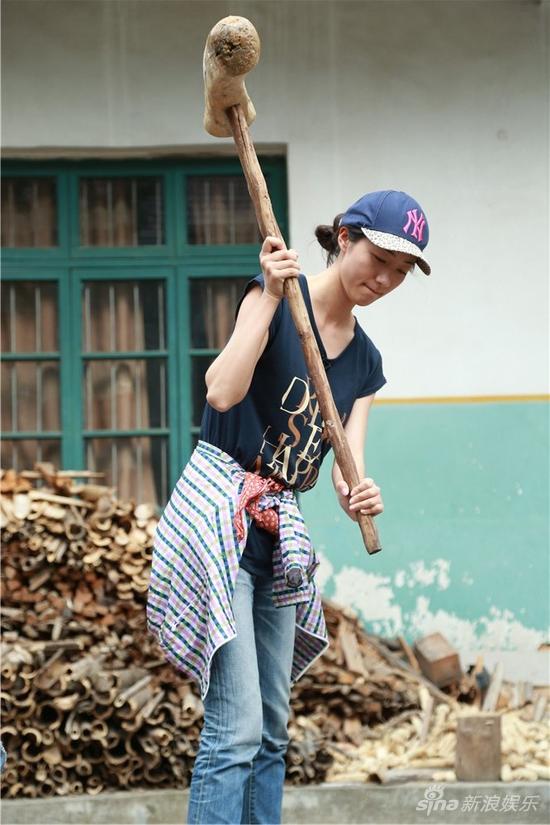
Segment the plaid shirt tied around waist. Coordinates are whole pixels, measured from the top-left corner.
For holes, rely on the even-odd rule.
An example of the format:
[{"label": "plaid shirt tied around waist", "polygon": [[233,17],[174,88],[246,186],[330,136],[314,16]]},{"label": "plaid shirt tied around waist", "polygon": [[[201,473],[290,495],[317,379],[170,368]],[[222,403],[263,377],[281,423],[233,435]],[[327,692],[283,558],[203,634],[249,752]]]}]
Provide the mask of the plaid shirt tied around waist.
[{"label": "plaid shirt tied around waist", "polygon": [[296,629],[291,679],[294,683],[329,645],[321,600],[314,577],[318,562],[293,491],[273,481],[248,473],[230,456],[215,446],[200,440],[174,489],[156,528],[147,604],[147,622],[169,661],[199,685],[202,698],[206,696],[212,657],[219,647],[236,636],[232,600],[241,557],[248,536],[249,520],[242,511],[251,512],[260,524],[278,517],[278,539],[275,543],[273,559],[273,602],[278,607],[296,604]]}]

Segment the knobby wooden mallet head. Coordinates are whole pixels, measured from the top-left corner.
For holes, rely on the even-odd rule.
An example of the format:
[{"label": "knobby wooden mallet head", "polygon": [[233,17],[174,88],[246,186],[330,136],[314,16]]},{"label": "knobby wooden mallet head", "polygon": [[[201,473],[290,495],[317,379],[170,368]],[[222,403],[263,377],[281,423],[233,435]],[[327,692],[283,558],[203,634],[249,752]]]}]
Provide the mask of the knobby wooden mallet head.
[{"label": "knobby wooden mallet head", "polygon": [[260,42],[259,37],[252,23],[245,18],[237,16],[228,16],[219,21],[211,31],[207,39],[203,59],[203,69],[205,89],[205,104],[204,127],[209,134],[218,137],[228,137],[233,134],[225,111],[230,107],[240,103],[248,125],[254,121],[256,114],[254,107],[247,93],[244,82],[245,75],[257,64],[260,56]]}]

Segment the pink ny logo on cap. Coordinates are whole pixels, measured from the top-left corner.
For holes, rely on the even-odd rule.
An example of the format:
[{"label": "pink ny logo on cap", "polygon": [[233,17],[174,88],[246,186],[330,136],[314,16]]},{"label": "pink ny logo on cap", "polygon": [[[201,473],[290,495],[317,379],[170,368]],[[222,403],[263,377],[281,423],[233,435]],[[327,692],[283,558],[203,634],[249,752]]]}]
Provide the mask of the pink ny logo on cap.
[{"label": "pink ny logo on cap", "polygon": [[[407,232],[421,242],[425,225],[426,225],[426,220],[422,212],[418,216],[416,208],[407,212],[408,220],[406,224],[402,229]],[[409,233],[409,226],[413,225],[412,231]]]}]

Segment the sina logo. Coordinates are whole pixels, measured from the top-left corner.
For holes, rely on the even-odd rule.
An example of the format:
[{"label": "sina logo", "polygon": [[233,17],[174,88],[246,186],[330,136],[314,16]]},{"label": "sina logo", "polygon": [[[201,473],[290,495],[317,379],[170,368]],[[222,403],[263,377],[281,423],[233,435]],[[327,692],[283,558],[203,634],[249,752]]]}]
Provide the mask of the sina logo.
[{"label": "sina logo", "polygon": [[424,798],[419,801],[416,807],[416,811],[426,811],[428,817],[433,811],[442,810],[448,810],[450,811],[458,809],[458,800],[447,800],[443,798],[443,785],[437,784],[429,785],[424,794]]}]

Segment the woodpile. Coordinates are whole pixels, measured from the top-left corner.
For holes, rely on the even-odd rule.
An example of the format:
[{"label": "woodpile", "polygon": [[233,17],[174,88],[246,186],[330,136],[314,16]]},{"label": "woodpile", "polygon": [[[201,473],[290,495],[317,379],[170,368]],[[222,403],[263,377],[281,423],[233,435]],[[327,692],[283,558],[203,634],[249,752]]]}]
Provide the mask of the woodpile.
[{"label": "woodpile", "polygon": [[[149,569],[157,519],[151,506],[117,500],[114,489],[101,484],[99,474],[56,471],[50,464],[37,464],[34,470],[18,474],[8,470],[0,475],[0,522],[2,529],[2,718],[1,737],[8,754],[1,791],[5,797],[40,797],[132,788],[188,787],[199,741],[204,709],[196,687],[169,665],[145,626],[145,610]],[[289,731],[291,739],[287,755],[287,781],[295,785],[354,776],[361,781],[385,781],[403,765],[418,770],[422,760],[430,760],[429,769],[446,770],[452,757],[451,739],[461,703],[481,701],[475,670],[443,692],[424,676],[414,653],[402,638],[392,652],[379,638],[367,634],[354,614],[327,601],[324,605],[331,645],[292,689]],[[510,712],[503,729],[506,756],[503,774],[539,764],[543,710],[539,703],[534,722]],[[517,708],[525,708],[535,697],[526,689],[511,697]],[[500,700],[502,692],[493,679],[483,701]]]},{"label": "woodpile", "polygon": [[[113,489],[94,483],[75,484],[70,473],[55,472],[50,465],[37,465],[36,471],[17,474],[7,471],[1,477],[2,571],[2,725],[0,736],[9,756],[3,776],[3,795],[36,797],[83,792],[97,793],[104,789],[186,784],[193,764],[203,713],[202,703],[195,690],[168,665],[145,627],[145,606],[153,537],[157,521],[151,506],[116,500]],[[38,490],[32,484],[41,480]]]},{"label": "woodpile", "polygon": [[375,640],[366,633],[353,613],[347,608],[342,609],[327,600],[323,604],[331,644],[327,650],[298,681],[292,690],[289,729],[291,739],[287,756],[287,780],[294,784],[323,781],[333,761],[333,756],[326,743],[346,743],[353,747],[360,744],[371,727],[400,713],[418,707],[418,680],[401,668],[388,666]]},{"label": "woodpile", "polygon": [[[334,782],[346,781],[390,783],[408,780],[444,782],[455,782],[457,778],[455,773],[456,755],[455,751],[457,722],[462,713],[472,714],[472,708],[442,703],[434,708],[427,691],[421,687],[422,710],[408,711],[367,733],[360,747],[330,744],[327,749],[334,759],[325,781]],[[507,708],[501,711],[502,739],[502,766],[500,777],[504,782],[550,780],[549,748],[550,734],[550,719],[535,716],[535,705],[528,704],[521,708]]]}]

